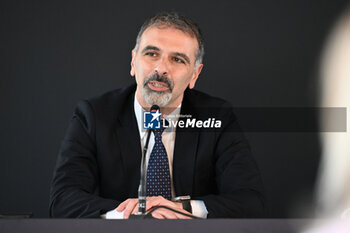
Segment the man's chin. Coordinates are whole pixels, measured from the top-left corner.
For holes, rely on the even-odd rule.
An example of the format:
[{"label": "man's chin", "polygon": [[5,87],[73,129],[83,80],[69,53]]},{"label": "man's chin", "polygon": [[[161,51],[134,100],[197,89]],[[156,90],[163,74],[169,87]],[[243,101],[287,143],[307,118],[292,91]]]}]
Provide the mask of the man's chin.
[{"label": "man's chin", "polygon": [[148,105],[150,106],[154,105],[158,105],[159,107],[163,107],[167,105],[170,101],[172,96],[171,93],[163,92],[157,92],[151,91],[153,92],[148,92],[147,94],[143,95],[143,98]]}]

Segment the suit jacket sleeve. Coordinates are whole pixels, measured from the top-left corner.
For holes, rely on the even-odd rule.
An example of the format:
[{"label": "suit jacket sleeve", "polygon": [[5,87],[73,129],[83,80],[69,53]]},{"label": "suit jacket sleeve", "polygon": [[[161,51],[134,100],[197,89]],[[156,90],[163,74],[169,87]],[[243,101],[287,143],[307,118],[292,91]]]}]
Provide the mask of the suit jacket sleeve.
[{"label": "suit jacket sleeve", "polygon": [[216,144],[214,150],[214,156],[213,161],[215,165],[215,175],[216,191],[208,195],[196,197],[196,199],[203,200],[208,211],[208,218],[217,217],[221,217],[250,218],[263,217],[265,211],[264,202],[263,187],[259,171],[250,151],[249,145],[242,132],[231,107],[224,107],[225,111],[222,129],[216,133]]},{"label": "suit jacket sleeve", "polygon": [[114,208],[119,205],[119,201],[103,198],[98,196],[99,171],[96,159],[95,127],[94,112],[90,105],[87,101],[81,101],[77,106],[75,110],[65,137],[62,143],[58,157],[52,183],[50,195],[50,217],[100,217],[100,215]]}]

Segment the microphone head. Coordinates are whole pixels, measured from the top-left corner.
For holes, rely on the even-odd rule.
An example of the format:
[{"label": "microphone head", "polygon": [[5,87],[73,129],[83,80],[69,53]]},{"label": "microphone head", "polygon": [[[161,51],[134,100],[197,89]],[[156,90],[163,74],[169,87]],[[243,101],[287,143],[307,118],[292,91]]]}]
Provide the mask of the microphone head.
[{"label": "microphone head", "polygon": [[160,108],[158,105],[153,105],[150,110],[150,112],[153,112],[154,110],[154,112],[161,109]]}]

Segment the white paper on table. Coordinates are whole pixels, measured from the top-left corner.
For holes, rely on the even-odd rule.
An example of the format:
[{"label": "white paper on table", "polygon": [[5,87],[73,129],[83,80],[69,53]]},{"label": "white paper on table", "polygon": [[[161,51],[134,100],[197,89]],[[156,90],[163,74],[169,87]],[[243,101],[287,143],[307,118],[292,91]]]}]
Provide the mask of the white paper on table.
[{"label": "white paper on table", "polygon": [[115,209],[113,210],[112,210],[106,213],[106,219],[123,219],[124,211],[120,212],[119,212]]}]

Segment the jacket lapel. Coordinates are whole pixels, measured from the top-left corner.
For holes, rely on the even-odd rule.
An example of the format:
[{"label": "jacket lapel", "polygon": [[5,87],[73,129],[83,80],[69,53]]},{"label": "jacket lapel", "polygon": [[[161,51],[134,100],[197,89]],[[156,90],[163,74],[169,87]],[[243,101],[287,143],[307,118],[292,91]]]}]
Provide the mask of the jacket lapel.
[{"label": "jacket lapel", "polygon": [[[199,129],[189,129],[181,128],[177,127],[176,132],[175,144],[174,148],[173,167],[173,179],[175,190],[175,196],[192,195],[193,180],[194,178],[195,161],[197,153],[197,148],[199,133]],[[191,106],[186,99],[186,91],[183,102],[182,101],[181,115],[192,115],[192,118],[195,117],[193,110],[193,106]],[[178,120],[186,120],[186,118],[181,118]]]},{"label": "jacket lapel", "polygon": [[140,177],[141,150],[140,137],[134,110],[134,93],[127,99],[123,114],[120,114],[118,121],[116,132],[117,137],[120,145],[124,168],[125,168],[125,176],[128,181],[129,194],[133,196],[137,196],[137,191],[139,183]]}]

